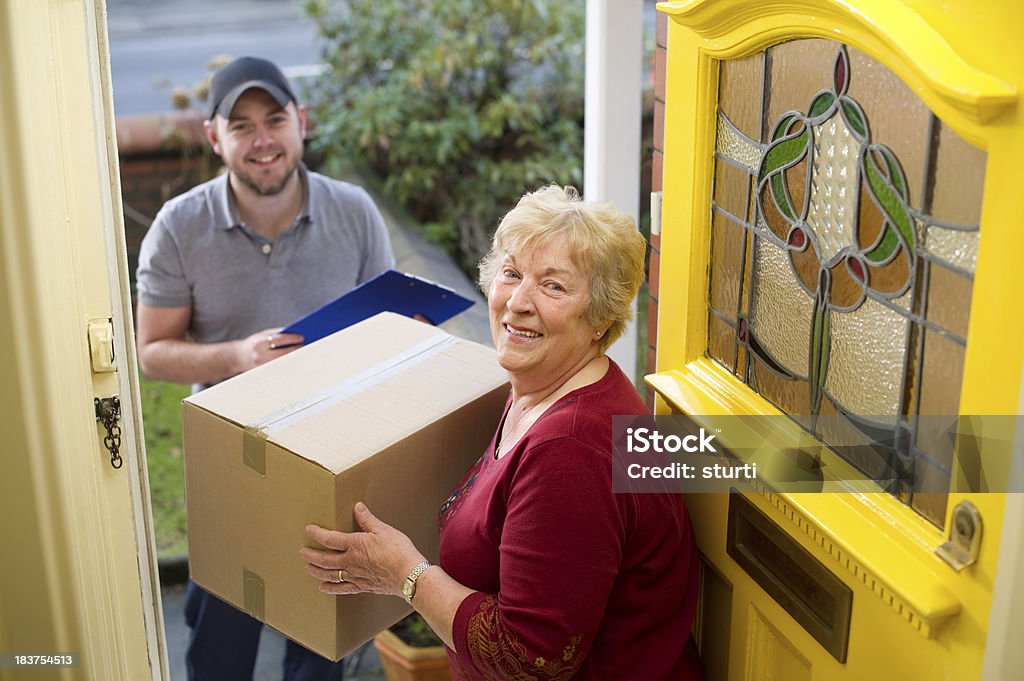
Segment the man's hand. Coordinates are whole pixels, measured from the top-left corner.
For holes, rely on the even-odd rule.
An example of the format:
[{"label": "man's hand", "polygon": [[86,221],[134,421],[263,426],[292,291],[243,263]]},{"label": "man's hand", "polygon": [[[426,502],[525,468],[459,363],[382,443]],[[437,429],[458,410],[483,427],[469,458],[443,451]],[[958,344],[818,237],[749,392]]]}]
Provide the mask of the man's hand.
[{"label": "man's hand", "polygon": [[290,352],[302,344],[302,335],[280,333],[281,327],[265,329],[243,339],[212,343],[197,343],[188,338],[188,328],[192,314],[191,307],[164,308],[148,306],[140,302],[137,309],[136,340],[140,365],[144,373],[150,378],[181,383],[211,383],[223,380]]},{"label": "man's hand", "polygon": [[243,372],[289,353],[302,346],[303,336],[291,333],[281,333],[281,326],[260,331],[240,341],[239,350],[239,360]]}]

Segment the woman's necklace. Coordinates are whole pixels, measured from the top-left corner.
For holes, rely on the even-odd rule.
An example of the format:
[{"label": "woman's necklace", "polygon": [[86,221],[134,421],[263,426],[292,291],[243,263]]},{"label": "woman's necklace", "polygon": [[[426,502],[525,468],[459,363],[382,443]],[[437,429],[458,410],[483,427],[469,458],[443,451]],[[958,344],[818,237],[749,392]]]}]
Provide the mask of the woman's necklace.
[{"label": "woman's necklace", "polygon": [[570,376],[532,406],[517,411],[517,405],[513,402],[501,426],[495,446],[494,455],[495,459],[499,458],[517,444],[533,424],[550,406],[564,395],[581,386],[575,385],[574,379],[583,374],[585,369],[603,355],[599,355],[589,361],[581,370]]},{"label": "woman's necklace", "polygon": [[[547,395],[542,401],[524,410],[519,411],[511,420],[507,415],[498,437],[495,448],[495,458],[498,458],[509,449],[516,444],[535,419],[529,419],[528,416],[547,402]],[[510,413],[516,408],[515,403],[510,408]],[[507,443],[505,451],[501,448]]]}]

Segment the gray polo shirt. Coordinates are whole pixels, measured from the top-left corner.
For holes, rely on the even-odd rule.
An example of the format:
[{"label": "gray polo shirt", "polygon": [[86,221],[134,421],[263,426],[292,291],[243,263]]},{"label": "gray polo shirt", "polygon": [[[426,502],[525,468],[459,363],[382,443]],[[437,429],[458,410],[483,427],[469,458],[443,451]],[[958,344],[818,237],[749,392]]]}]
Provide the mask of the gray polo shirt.
[{"label": "gray polo shirt", "polygon": [[272,243],[239,220],[226,173],[167,202],[157,215],[141,244],[137,277],[137,298],[146,305],[157,307],[192,307],[189,335],[197,342],[216,342],[239,339],[266,328],[284,326],[395,265],[386,224],[374,203],[364,189],[299,168],[305,190],[304,206],[297,220]]}]

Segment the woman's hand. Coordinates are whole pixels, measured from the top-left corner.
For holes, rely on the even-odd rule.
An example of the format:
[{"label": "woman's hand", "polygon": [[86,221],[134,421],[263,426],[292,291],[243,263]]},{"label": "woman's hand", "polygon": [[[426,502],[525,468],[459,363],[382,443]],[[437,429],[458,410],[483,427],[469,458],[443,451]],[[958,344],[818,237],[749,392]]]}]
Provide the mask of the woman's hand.
[{"label": "woman's hand", "polygon": [[307,562],[305,569],[309,574],[323,582],[318,589],[325,593],[342,595],[366,592],[401,596],[401,587],[405,578],[424,558],[406,535],[375,517],[363,503],[359,501],[354,508],[354,517],[362,531],[349,533],[325,529],[317,525],[308,525],[305,529],[307,535],[327,549],[302,548],[299,553]]}]

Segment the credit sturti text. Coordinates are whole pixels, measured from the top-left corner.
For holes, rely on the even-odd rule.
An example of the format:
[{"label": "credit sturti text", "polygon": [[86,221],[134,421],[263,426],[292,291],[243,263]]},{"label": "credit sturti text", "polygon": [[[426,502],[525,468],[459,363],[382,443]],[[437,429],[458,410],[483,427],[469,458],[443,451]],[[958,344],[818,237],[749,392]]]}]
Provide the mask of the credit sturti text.
[{"label": "credit sturti text", "polygon": [[[628,428],[626,432],[627,436],[627,453],[676,453],[683,451],[690,453],[718,453],[712,443],[716,435],[708,434],[702,427],[698,433],[681,437],[677,435],[662,435],[659,431],[646,428]],[[627,468],[627,475],[632,479],[645,478],[690,479],[697,477],[696,466],[684,463],[675,463],[665,466],[646,466],[633,462]],[[701,466],[700,477],[704,479],[753,479],[757,477],[757,464],[744,464],[740,466],[733,466],[715,463],[712,467]]]}]

